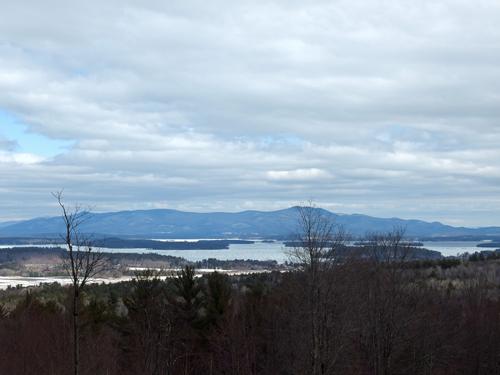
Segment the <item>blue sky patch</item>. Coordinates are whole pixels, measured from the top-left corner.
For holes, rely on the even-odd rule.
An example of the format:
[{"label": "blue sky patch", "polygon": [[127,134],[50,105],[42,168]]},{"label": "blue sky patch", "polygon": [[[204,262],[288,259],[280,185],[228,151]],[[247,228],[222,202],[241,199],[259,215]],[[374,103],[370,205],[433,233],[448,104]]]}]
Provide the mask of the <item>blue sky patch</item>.
[{"label": "blue sky patch", "polygon": [[30,131],[28,125],[24,124],[13,115],[6,111],[0,109],[0,137],[16,143],[15,151],[19,152],[36,154],[45,157],[52,157],[65,151],[72,145],[72,142],[52,139],[48,137]]}]

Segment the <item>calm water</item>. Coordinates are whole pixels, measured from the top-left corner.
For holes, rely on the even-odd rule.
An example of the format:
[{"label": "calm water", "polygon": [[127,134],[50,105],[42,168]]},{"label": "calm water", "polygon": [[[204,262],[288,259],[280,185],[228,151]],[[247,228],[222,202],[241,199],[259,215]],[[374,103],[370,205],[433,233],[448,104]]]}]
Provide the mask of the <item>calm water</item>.
[{"label": "calm water", "polygon": [[[198,261],[210,258],[222,260],[244,259],[263,260],[275,260],[281,263],[288,259],[287,250],[281,242],[266,243],[258,241],[252,244],[231,244],[229,249],[215,250],[153,250],[145,248],[123,249],[98,248],[103,252],[118,253],[155,253],[163,255],[170,255],[184,258],[190,261]],[[63,247],[62,245],[0,245],[0,248],[19,247],[52,247],[56,246]]]},{"label": "calm water", "polygon": [[[282,263],[289,259],[287,250],[281,242],[266,243],[257,241],[253,244],[231,244],[228,250],[152,250],[143,248],[137,249],[115,249],[101,248],[102,251],[115,253],[119,252],[126,253],[156,253],[164,255],[170,255],[184,258],[191,261],[199,261],[204,259],[213,258],[223,260],[243,259],[264,260],[275,260]],[[451,256],[468,252],[470,253],[486,249],[476,248],[478,242],[462,241],[463,242],[453,241],[443,242],[425,242],[424,247],[430,250],[435,250],[440,252],[445,256]],[[13,247],[23,247],[17,246],[2,245],[0,248]],[[41,245],[38,247],[49,247],[52,245]]]},{"label": "calm water", "polygon": [[[182,257],[191,261],[197,261],[209,258],[214,258],[222,260],[243,259],[266,260],[275,260],[282,263],[289,259],[287,252],[291,249],[285,247],[281,242],[269,243],[256,242],[253,244],[231,244],[228,250],[180,250],[154,251],[143,249],[144,252],[154,252]],[[440,252],[445,256],[452,256],[468,252],[470,253],[481,250],[486,250],[475,247],[478,242],[425,242],[424,247],[430,250],[435,250]],[[127,249],[127,252],[137,252],[137,249]],[[115,249],[114,252],[119,252],[124,251]]]},{"label": "calm water", "polygon": [[488,250],[487,248],[478,248],[476,245],[481,242],[477,241],[439,241],[435,242],[424,242],[424,248],[431,250],[435,250],[441,252],[443,256],[453,256],[467,252],[469,253],[473,253],[477,251]]}]

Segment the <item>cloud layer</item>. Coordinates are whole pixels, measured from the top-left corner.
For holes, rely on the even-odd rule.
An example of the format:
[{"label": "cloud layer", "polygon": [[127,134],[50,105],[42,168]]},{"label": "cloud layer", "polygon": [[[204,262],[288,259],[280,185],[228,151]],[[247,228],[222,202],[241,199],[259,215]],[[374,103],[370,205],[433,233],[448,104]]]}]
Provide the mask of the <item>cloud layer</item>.
[{"label": "cloud layer", "polygon": [[77,5],[61,1],[30,2],[18,1],[4,4],[0,19],[0,109],[41,136],[69,142],[68,149],[53,157],[42,156],[34,150],[19,150],[20,140],[2,137],[1,127],[12,126],[0,123],[0,220],[57,213],[49,192],[65,187],[69,199],[92,205],[98,210],[168,207],[191,210],[269,209],[287,206],[310,198],[335,211],[418,218],[470,225],[500,224],[500,25],[500,4],[495,1],[424,1],[420,2],[350,1],[301,2],[101,1],[90,0]]}]

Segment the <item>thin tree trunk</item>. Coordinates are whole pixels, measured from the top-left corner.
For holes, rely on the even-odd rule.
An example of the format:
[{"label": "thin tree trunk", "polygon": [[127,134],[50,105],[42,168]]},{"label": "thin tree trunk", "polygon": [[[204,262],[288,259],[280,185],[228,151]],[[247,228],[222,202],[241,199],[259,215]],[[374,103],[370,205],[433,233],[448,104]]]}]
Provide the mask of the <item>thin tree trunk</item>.
[{"label": "thin tree trunk", "polygon": [[73,306],[73,334],[74,368],[74,375],[79,375],[79,318],[79,292],[76,286],[74,291]]}]

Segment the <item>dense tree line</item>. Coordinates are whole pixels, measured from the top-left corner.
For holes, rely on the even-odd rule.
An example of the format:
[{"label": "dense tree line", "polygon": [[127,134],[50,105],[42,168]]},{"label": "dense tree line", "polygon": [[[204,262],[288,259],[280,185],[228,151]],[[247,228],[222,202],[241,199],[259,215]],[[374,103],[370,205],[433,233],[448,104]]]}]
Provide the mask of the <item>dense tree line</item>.
[{"label": "dense tree line", "polygon": [[[173,279],[163,280],[151,271],[140,274],[133,282],[114,285],[91,286],[81,297],[80,330],[80,374],[417,374],[500,374],[500,310],[499,291],[500,267],[496,262],[461,264],[446,268],[436,265],[410,267],[395,263],[355,259],[315,271],[313,286],[310,270],[232,277],[216,273],[198,279],[191,268],[186,268]],[[0,309],[0,374],[67,374],[72,372],[71,335],[72,294],[70,288],[49,286],[30,292],[12,290],[1,293],[5,306]],[[8,303],[7,295],[23,295]]]}]

